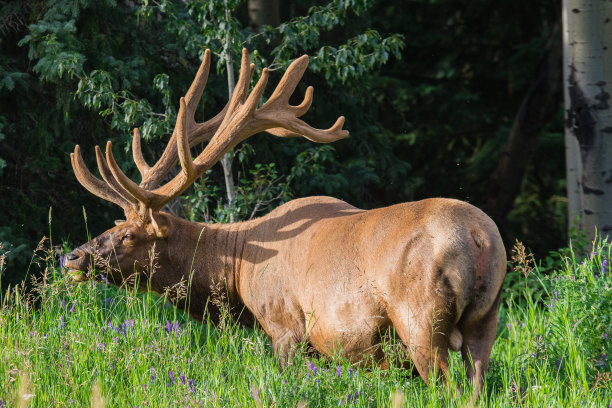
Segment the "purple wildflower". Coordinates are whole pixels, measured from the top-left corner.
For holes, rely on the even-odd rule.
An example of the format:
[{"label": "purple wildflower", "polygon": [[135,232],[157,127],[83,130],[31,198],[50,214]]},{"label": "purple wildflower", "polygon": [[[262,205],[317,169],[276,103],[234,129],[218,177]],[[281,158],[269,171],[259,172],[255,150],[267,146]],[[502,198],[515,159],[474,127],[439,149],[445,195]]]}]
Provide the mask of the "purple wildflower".
[{"label": "purple wildflower", "polygon": [[[60,255],[59,260],[59,265],[60,269],[63,269],[64,265],[64,256],[62,255]],[[1,402],[0,400],[0,408],[2,407]]]},{"label": "purple wildflower", "polygon": [[172,332],[172,324],[168,321],[167,320],[165,327],[165,328],[169,334],[170,333]]},{"label": "purple wildflower", "polygon": [[110,297],[106,297],[105,302],[106,306],[107,306],[111,303],[112,299]]},{"label": "purple wildflower", "polygon": [[179,377],[183,385],[185,385],[186,381],[186,380],[185,376],[183,372],[182,371]]},{"label": "purple wildflower", "polygon": [[318,387],[320,384],[320,379],[318,378],[316,378],[316,383]]},{"label": "purple wildflower", "polygon": [[353,371],[352,368],[349,368],[349,378],[352,378]]},{"label": "purple wildflower", "polygon": [[309,361],[307,364],[307,367],[312,371],[313,375],[313,377],[315,377],[317,372],[317,368],[316,367],[313,363]]},{"label": "purple wildflower", "polygon": [[598,255],[598,252],[596,251],[595,250],[592,254],[591,252],[590,259],[592,262],[593,257]]},{"label": "purple wildflower", "polygon": [[191,360],[190,357],[187,357],[187,364],[190,364]]},{"label": "purple wildflower", "polygon": [[65,308],[66,307],[66,303],[65,299],[62,299],[61,304],[61,308]]},{"label": "purple wildflower", "polygon": [[571,277],[572,282],[573,281],[575,281],[575,277],[573,274]]},{"label": "purple wildflower", "polygon": [[74,300],[71,307],[69,311],[71,312],[69,313],[73,313],[75,309],[75,306],[77,302],[77,300]]},{"label": "purple wildflower", "polygon": [[553,293],[555,298],[559,297],[558,296],[558,293],[555,289]]},{"label": "purple wildflower", "polygon": [[43,339],[47,339],[48,337],[48,333],[46,333],[43,335]]},{"label": "purple wildflower", "polygon": [[605,333],[603,337],[605,337],[603,338],[607,340],[609,336],[608,337],[608,333]]},{"label": "purple wildflower", "polygon": [[188,382],[189,389],[194,395],[195,393],[195,381],[193,379],[189,379]]},{"label": "purple wildflower", "polygon": [[521,327],[523,327],[527,324],[524,322],[523,322],[521,323]]},{"label": "purple wildflower", "polygon": [[209,215],[207,211],[204,215],[205,224],[206,223],[210,222],[209,221]]},{"label": "purple wildflower", "polygon": [[598,274],[596,274],[594,275],[595,279],[599,279],[599,278]]},{"label": "purple wildflower", "polygon": [[119,337],[118,336],[114,338],[114,342],[117,342],[115,343],[119,342]]},{"label": "purple wildflower", "polygon": [[171,369],[169,372],[170,381],[171,380],[173,384],[176,382],[174,376],[173,372]]},{"label": "purple wildflower", "polygon": [[110,285],[110,283],[106,276],[104,274],[100,273],[100,276],[102,280],[106,285]]},{"label": "purple wildflower", "polygon": [[340,377],[342,374],[342,369],[340,365],[338,365],[336,369],[336,376]]},{"label": "purple wildflower", "polygon": [[261,400],[260,399],[260,393],[258,389],[254,386],[253,386],[250,392],[251,397],[257,401]]},{"label": "purple wildflower", "polygon": [[154,367],[152,366],[150,371],[151,371],[150,379],[152,383],[156,378],[156,376]]},{"label": "purple wildflower", "polygon": [[605,272],[607,265],[607,260],[603,260],[601,268],[601,274],[604,275],[605,273]]},{"label": "purple wildflower", "polygon": [[63,317],[64,316],[60,316],[60,324],[59,328],[62,329],[66,328],[65,327],[65,323]]},{"label": "purple wildflower", "polygon": [[612,398],[611,398],[609,406],[609,408],[612,408]]},{"label": "purple wildflower", "polygon": [[507,328],[510,329],[511,328],[511,324],[509,321],[507,324]]}]

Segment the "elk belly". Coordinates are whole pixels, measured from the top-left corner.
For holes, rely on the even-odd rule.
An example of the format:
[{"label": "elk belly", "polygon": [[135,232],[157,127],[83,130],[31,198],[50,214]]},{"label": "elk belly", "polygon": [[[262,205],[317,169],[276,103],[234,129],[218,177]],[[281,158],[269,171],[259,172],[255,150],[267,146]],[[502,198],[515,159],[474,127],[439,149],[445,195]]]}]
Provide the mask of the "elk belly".
[{"label": "elk belly", "polygon": [[382,353],[379,346],[381,338],[390,326],[390,321],[382,309],[374,307],[377,302],[365,302],[362,296],[360,299],[352,298],[337,302],[325,302],[305,316],[307,323],[309,341],[315,349],[329,356],[341,354],[353,363],[372,357],[376,360],[382,359]]}]

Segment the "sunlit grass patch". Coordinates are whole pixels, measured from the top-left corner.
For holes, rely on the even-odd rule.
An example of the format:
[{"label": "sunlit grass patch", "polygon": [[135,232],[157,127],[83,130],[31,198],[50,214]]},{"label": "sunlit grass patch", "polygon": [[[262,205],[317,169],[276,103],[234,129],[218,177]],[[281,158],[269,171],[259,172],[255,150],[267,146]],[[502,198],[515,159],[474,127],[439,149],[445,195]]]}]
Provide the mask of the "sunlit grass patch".
[{"label": "sunlit grass patch", "polygon": [[[407,355],[396,341],[388,340],[383,347],[392,354],[395,364],[386,371],[375,366],[357,367],[339,358],[325,358],[309,352],[304,345],[287,370],[280,372],[267,337],[261,330],[240,326],[226,315],[222,327],[196,322],[177,309],[164,297],[130,288],[119,289],[102,282],[74,283],[53,264],[53,257],[43,257],[47,273],[35,281],[32,291],[26,293],[23,287],[13,288],[2,296],[0,319],[0,407],[26,406],[213,407],[297,407],[357,406],[462,407],[471,405],[469,386],[460,356],[453,352],[450,359],[452,384],[427,387],[422,380],[400,366]],[[567,250],[554,272],[546,277],[534,264],[526,275],[521,269],[516,271],[523,279],[506,299],[500,313],[498,334],[483,392],[475,406],[527,406],[531,407],[568,406],[607,407],[612,403],[612,386],[609,363],[612,307],[609,245],[598,245],[591,256],[579,258]]]}]

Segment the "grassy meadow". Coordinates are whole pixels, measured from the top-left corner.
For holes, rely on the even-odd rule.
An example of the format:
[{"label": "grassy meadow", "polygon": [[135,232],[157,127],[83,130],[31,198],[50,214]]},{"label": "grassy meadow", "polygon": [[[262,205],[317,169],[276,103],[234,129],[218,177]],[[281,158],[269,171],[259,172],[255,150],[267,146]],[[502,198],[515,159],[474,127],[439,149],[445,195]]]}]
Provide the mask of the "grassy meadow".
[{"label": "grassy meadow", "polygon": [[[612,277],[610,244],[597,244],[588,256],[577,257],[570,248],[537,263],[517,245],[512,269],[507,278],[503,303],[499,316],[499,329],[484,390],[478,402],[470,402],[470,392],[457,393],[457,386],[426,386],[421,379],[398,367],[406,354],[400,343],[389,340],[384,345],[396,363],[389,371],[374,367],[356,367],[339,358],[324,358],[302,350],[287,370],[279,372],[267,337],[261,330],[238,326],[226,314],[218,326],[196,322],[170,304],[166,297],[109,286],[103,282],[74,283],[64,275],[51,251],[40,247],[34,260],[45,271],[27,292],[21,287],[14,287],[0,297],[0,407],[317,407],[340,406],[369,407],[387,406],[426,407],[612,407],[611,347],[612,325]],[[466,390],[465,371],[458,354],[452,353],[452,381]]]}]

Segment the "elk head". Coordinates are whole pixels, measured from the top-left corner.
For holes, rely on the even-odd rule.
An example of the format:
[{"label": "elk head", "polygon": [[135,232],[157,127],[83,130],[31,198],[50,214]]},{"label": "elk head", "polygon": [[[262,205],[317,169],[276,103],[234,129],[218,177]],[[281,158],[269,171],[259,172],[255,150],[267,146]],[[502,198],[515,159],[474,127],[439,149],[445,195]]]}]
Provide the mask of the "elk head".
[{"label": "elk head", "polygon": [[[243,50],[240,75],[233,94],[224,109],[211,119],[203,123],[197,123],[194,118],[196,109],[206,84],[212,54],[207,50],[194,80],[185,96],[180,98],[180,107],[172,137],[158,162],[151,168],[143,158],[139,131],[135,128],[132,146],[134,159],[142,178],[138,185],[122,172],[113,156],[111,141],[107,142],[105,154],[96,146],[96,159],[102,180],[94,176],[85,166],[78,144],[71,156],[72,167],[79,182],[92,193],[123,208],[126,220],[65,256],[65,266],[76,281],[88,279],[83,272],[100,263],[110,265],[110,279],[118,285],[133,273],[143,273],[150,262],[153,248],[162,270],[169,251],[180,251],[182,248],[169,248],[168,239],[182,221],[160,210],[164,205],[179,196],[199,177],[221,159],[224,154],[246,138],[263,131],[279,137],[304,137],[315,142],[328,143],[348,136],[348,132],[342,129],[344,118],[340,116],[332,127],[326,130],[315,129],[298,118],[307,112],[312,102],[313,88],[309,87],[301,104],[294,106],[288,102],[308,66],[308,56],[301,56],[290,65],[270,97],[262,106],[258,107],[269,76],[268,70],[264,68],[260,78],[249,95],[249,85],[254,69],[247,51]],[[163,186],[157,187],[179,159],[181,168],[178,174]],[[204,150],[193,160],[190,148],[205,141],[209,141]]]}]

